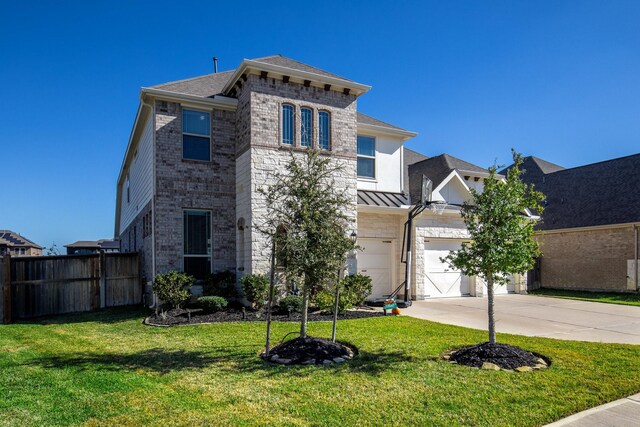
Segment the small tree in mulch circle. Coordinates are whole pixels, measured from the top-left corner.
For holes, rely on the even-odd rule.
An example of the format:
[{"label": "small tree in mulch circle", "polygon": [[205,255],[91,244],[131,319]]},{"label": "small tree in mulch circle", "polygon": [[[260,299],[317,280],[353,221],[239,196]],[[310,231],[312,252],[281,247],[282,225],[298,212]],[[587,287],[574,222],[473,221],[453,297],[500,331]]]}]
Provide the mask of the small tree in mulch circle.
[{"label": "small tree in mulch circle", "polygon": [[540,205],[544,198],[543,194],[537,191],[533,187],[522,182],[520,166],[523,160],[521,155],[513,151],[514,165],[510,168],[505,181],[497,177],[495,166],[489,168],[489,177],[485,178],[483,191],[479,192],[471,188],[472,200],[464,204],[461,210],[462,217],[472,240],[468,243],[463,243],[460,250],[452,252],[442,260],[468,276],[478,276],[483,278],[487,284],[489,346],[495,350],[496,340],[494,309],[494,285],[506,285],[512,274],[524,274],[534,266],[534,258],[540,254],[537,241],[533,238],[535,221],[530,213],[534,212],[540,214],[544,208]]},{"label": "small tree in mulch circle", "polygon": [[329,157],[321,156],[314,150],[308,150],[303,154],[291,154],[291,159],[286,166],[284,171],[276,173],[274,183],[258,191],[264,196],[267,209],[267,213],[264,223],[259,225],[259,230],[270,237],[276,257],[274,262],[287,280],[299,280],[301,284],[302,308],[300,331],[300,339],[305,340],[307,336],[308,309],[310,297],[330,283],[338,279],[338,271],[345,265],[348,253],[356,247],[350,237],[351,221],[347,213],[355,202],[348,197],[335,182],[335,177],[343,171],[343,166]]}]

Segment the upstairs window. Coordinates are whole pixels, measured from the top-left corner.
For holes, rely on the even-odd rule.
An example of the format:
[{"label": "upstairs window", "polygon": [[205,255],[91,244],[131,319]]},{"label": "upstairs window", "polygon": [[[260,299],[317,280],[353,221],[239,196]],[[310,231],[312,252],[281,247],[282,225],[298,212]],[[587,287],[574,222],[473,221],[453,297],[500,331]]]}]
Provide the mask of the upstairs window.
[{"label": "upstairs window", "polygon": [[326,111],[320,111],[319,114],[319,148],[323,150],[329,150],[331,146],[331,134],[330,113]]},{"label": "upstairs window", "polygon": [[313,123],[313,113],[312,109],[306,107],[301,109],[301,146],[306,147],[312,147]]},{"label": "upstairs window", "polygon": [[183,110],[182,115],[183,151],[183,159],[206,161],[210,161],[210,114],[207,112],[188,110]]},{"label": "upstairs window", "polygon": [[295,122],[294,119],[294,106],[289,104],[283,104],[282,109],[282,144],[290,145],[294,145],[294,138],[295,134],[294,127]]},{"label": "upstairs window", "polygon": [[371,178],[375,178],[375,138],[366,136],[359,136],[357,138],[357,173],[358,177]]}]

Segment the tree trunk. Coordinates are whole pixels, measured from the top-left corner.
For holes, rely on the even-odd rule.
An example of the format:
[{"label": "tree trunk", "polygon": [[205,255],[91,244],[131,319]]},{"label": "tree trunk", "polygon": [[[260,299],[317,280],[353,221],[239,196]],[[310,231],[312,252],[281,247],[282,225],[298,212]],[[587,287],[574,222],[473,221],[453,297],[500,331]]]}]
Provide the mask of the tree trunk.
[{"label": "tree trunk", "polygon": [[496,342],[495,319],[494,314],[494,284],[493,275],[489,275],[487,278],[487,285],[488,307],[488,320],[489,342],[494,345]]},{"label": "tree trunk", "polygon": [[305,281],[303,292],[303,299],[302,316],[300,328],[300,338],[307,338],[307,329],[308,307],[309,293],[310,285]]},{"label": "tree trunk", "polygon": [[271,265],[269,289],[267,311],[267,331],[266,336],[265,355],[268,356],[270,355],[270,349],[271,327],[271,316],[273,301],[275,286],[275,241],[274,239],[272,244]]}]

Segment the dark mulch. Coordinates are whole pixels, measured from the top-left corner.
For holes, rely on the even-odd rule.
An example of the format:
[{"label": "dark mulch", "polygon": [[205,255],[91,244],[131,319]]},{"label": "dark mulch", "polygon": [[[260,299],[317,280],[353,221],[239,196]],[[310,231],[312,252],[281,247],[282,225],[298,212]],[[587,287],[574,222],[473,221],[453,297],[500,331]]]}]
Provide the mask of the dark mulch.
[{"label": "dark mulch", "polygon": [[519,347],[500,343],[492,344],[487,342],[473,346],[463,348],[452,353],[449,360],[462,365],[470,366],[480,368],[484,362],[494,363],[504,369],[514,369],[523,366],[527,366],[534,367],[539,364],[538,359],[541,358],[549,364],[548,359],[525,350]]},{"label": "dark mulch", "polygon": [[290,365],[295,364],[326,364],[341,363],[353,358],[356,353],[356,349],[338,342],[335,343],[329,340],[320,338],[309,337],[303,338],[299,337],[273,347],[270,352],[270,356],[266,357],[264,353],[261,356],[263,359],[282,364]]},{"label": "dark mulch", "polygon": [[[174,309],[166,312],[164,317],[161,313],[149,316],[147,323],[154,325],[160,325],[167,326],[206,323],[236,322],[251,321],[266,321],[266,314],[247,310],[245,314],[240,310],[233,309],[214,313],[206,313],[201,309]],[[372,317],[377,317],[385,315],[381,310],[351,310],[337,316],[339,320],[343,320],[358,319]],[[301,315],[297,313],[293,313],[290,317],[286,314],[272,314],[272,321],[286,321],[299,322],[301,319]],[[333,321],[333,315],[331,314],[308,313],[308,321]],[[189,320],[189,311],[191,315]]]}]

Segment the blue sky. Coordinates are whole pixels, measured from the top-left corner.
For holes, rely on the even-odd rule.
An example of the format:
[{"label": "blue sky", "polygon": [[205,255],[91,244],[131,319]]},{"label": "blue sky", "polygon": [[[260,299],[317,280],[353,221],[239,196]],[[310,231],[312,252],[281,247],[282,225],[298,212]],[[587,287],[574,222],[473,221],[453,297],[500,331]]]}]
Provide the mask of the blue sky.
[{"label": "blue sky", "polygon": [[242,59],[280,53],[374,87],[358,101],[361,111],[420,134],[407,145],[430,156],[445,152],[483,166],[508,162],[511,148],[569,167],[640,152],[640,1],[500,1],[242,2],[84,2],[3,2],[0,17],[0,164],[2,199],[0,206],[0,228],[14,229],[44,246],[113,236],[116,179],[137,108],[139,88],[212,72],[211,56],[218,55],[220,70],[234,68]]}]

